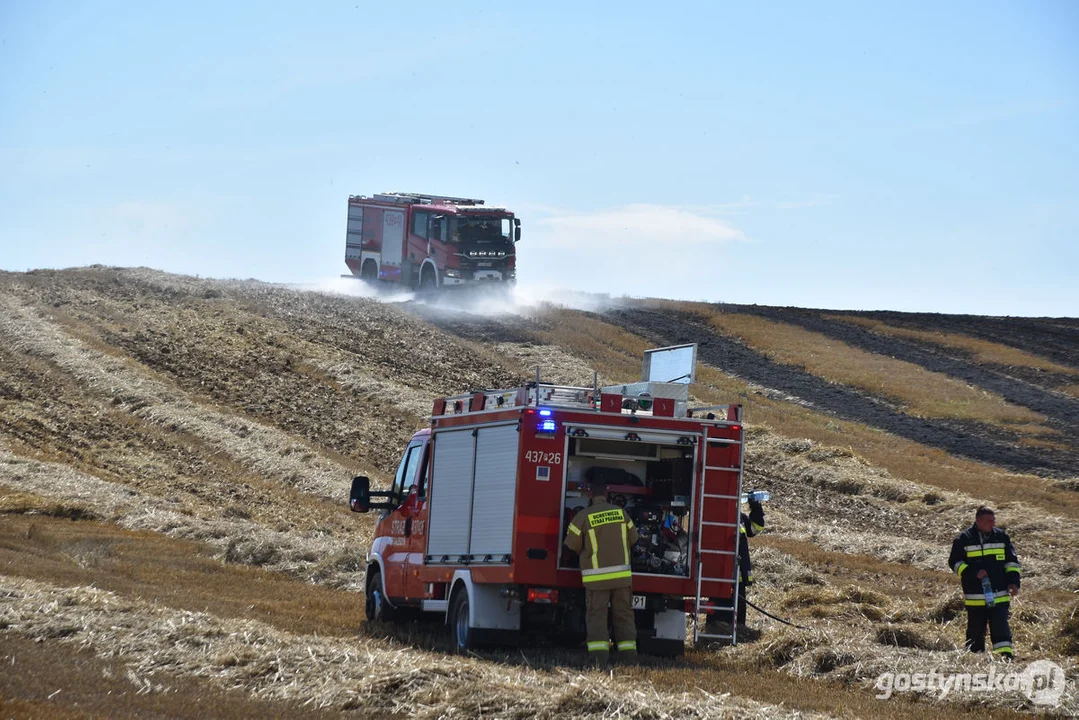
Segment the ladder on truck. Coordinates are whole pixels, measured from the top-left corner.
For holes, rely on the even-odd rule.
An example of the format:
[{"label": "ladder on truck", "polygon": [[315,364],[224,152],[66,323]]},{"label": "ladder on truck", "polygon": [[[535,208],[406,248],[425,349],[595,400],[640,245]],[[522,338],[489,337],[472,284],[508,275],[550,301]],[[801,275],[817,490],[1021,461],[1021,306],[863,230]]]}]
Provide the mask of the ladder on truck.
[{"label": "ladder on truck", "polygon": [[373,199],[385,202],[390,202],[406,204],[431,204],[443,202],[461,206],[479,206],[484,205],[484,200],[480,199],[428,194],[396,192],[385,192],[374,194]]},{"label": "ladder on truck", "polygon": [[[741,441],[712,435],[716,428],[710,426],[705,428],[703,439],[703,461],[702,484],[697,511],[699,540],[696,562],[697,574],[693,618],[693,638],[695,643],[700,639],[728,640],[734,646],[737,642],[737,609],[740,586],[740,572],[738,558],[741,541],[741,501],[744,447]],[[703,631],[700,625],[700,615],[708,611],[729,615],[730,633],[711,633]],[[732,587],[730,607],[715,604],[712,593],[725,585]],[[737,463],[731,467],[729,462],[715,464],[715,455],[730,456],[730,452],[720,453],[733,445],[737,445]],[[724,548],[718,540],[730,532],[734,532],[733,550]],[[728,566],[731,573],[724,572]],[[704,512],[707,504],[709,512]]]}]

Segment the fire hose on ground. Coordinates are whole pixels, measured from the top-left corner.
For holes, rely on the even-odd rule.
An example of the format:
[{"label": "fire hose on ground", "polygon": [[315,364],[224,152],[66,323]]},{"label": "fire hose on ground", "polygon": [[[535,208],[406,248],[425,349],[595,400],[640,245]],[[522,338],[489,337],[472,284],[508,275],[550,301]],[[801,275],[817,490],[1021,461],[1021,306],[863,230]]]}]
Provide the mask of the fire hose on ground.
[{"label": "fire hose on ground", "polygon": [[747,599],[746,604],[761,613],[771,618],[784,624],[798,629],[809,630],[810,628],[798,625],[778,617],[772,614],[760,607],[756,605]]}]

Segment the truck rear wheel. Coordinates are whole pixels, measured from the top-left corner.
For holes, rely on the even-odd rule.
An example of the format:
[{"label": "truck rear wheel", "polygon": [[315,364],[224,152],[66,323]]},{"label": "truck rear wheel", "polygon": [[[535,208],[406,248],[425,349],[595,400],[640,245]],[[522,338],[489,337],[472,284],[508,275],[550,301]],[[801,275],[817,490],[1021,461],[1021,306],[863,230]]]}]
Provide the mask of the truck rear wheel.
[{"label": "truck rear wheel", "polygon": [[370,282],[377,280],[377,266],[374,260],[367,260],[362,265],[360,277],[364,280]]},{"label": "truck rear wheel", "polygon": [[676,657],[684,655],[685,649],[684,641],[674,639],[658,638],[638,638],[638,650],[643,654],[661,657]]},{"label": "truck rear wheel", "polygon": [[380,570],[374,570],[368,577],[366,585],[365,602],[365,614],[368,621],[381,622],[392,622],[395,617],[394,609],[387,602]]},{"label": "truck rear wheel", "polygon": [[470,609],[467,589],[462,588],[455,596],[451,608],[449,622],[455,653],[463,653],[475,647],[474,632],[470,623],[469,614]]}]

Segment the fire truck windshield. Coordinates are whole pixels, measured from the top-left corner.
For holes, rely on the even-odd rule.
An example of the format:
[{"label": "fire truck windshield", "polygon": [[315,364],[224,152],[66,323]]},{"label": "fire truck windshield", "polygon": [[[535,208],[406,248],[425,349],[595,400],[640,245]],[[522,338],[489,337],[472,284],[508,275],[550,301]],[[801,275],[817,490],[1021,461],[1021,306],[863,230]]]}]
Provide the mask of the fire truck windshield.
[{"label": "fire truck windshield", "polygon": [[449,224],[450,241],[464,247],[485,246],[496,246],[511,245],[511,220],[506,218],[478,217],[458,216],[450,219]]}]

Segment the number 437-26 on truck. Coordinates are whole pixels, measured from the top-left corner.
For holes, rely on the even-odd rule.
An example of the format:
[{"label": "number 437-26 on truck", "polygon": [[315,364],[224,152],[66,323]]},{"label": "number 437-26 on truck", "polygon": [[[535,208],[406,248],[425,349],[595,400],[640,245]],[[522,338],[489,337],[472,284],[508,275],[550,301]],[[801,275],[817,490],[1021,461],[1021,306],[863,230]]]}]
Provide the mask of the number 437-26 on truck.
[{"label": "number 437-26 on truck", "polygon": [[639,649],[644,652],[670,655],[683,653],[690,626],[694,637],[736,637],[705,635],[701,615],[729,612],[740,582],[737,564],[744,435],[740,405],[688,408],[688,387],[694,376],[696,345],[648,350],[641,382],[599,388],[559,386],[536,381],[524,386],[435,399],[429,426],[417,431],[406,447],[391,488],[372,492],[367,476],[353,478],[349,507],[355,512],[382,511],[366,561],[366,614],[370,620],[397,621],[420,612],[444,615],[458,652],[483,644],[514,644],[539,635],[584,640],[584,596],[577,556],[562,547],[568,522],[587,501],[586,483],[601,478],[639,529],[640,539],[631,551],[632,583]]}]

